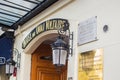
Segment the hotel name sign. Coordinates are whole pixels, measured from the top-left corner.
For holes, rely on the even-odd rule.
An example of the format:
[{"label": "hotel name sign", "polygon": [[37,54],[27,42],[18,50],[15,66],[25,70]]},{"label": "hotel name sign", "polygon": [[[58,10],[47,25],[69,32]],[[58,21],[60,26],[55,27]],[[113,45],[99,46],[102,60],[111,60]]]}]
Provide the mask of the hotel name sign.
[{"label": "hotel name sign", "polygon": [[54,18],[56,19],[51,19],[44,22],[40,24],[31,31],[25,38],[22,43],[22,48],[25,49],[30,42],[38,35],[46,31],[51,30],[56,30],[60,28],[67,27],[68,28],[69,27],[69,23],[68,20],[59,18]]},{"label": "hotel name sign", "polygon": [[6,57],[0,57],[0,64],[5,64],[6,59],[4,58]]}]

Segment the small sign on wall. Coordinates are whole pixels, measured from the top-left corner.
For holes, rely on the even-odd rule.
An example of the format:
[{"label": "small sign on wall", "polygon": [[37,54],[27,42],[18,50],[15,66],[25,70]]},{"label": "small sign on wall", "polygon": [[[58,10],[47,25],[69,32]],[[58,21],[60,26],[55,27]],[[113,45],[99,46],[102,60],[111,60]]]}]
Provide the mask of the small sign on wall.
[{"label": "small sign on wall", "polygon": [[5,57],[0,57],[0,64],[5,64],[5,59],[6,61]]},{"label": "small sign on wall", "polygon": [[85,21],[79,23],[78,28],[78,45],[80,45],[93,41],[97,40],[97,17],[93,17]]},{"label": "small sign on wall", "polygon": [[78,68],[79,66],[78,73],[78,80],[103,80],[103,49],[95,49],[97,50],[93,50],[85,52],[79,54],[79,65]]}]

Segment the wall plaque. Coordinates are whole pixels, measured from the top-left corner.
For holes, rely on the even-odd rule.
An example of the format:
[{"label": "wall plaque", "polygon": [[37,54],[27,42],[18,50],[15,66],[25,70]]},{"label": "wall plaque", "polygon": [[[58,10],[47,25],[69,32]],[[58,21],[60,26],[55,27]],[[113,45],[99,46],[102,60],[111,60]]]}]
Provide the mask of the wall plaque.
[{"label": "wall plaque", "polygon": [[79,59],[79,65],[78,76],[78,80],[103,80],[103,49],[99,49],[95,50],[89,51],[81,53],[80,52]]},{"label": "wall plaque", "polygon": [[85,21],[79,23],[78,28],[78,45],[81,45],[92,41],[97,40],[97,17],[93,17]]}]

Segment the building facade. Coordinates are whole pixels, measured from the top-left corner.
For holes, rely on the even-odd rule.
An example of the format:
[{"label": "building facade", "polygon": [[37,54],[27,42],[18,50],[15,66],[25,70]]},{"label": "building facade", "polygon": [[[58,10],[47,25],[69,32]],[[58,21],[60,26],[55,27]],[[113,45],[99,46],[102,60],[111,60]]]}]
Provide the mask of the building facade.
[{"label": "building facade", "polygon": [[[9,79],[26,80],[35,80],[33,79],[40,80],[47,80],[47,77],[51,80],[53,79],[51,76],[58,76],[53,80],[66,80],[66,78],[69,80],[89,80],[90,75],[88,76],[86,72],[87,77],[79,76],[84,73],[79,73],[79,67],[82,63],[79,62],[79,55],[85,52],[92,51],[99,49],[102,50],[103,56],[101,65],[103,66],[102,69],[103,70],[100,74],[103,76],[98,80],[118,80],[120,79],[119,74],[119,65],[120,67],[119,60],[120,43],[119,32],[120,34],[119,28],[120,22],[119,24],[120,19],[119,0],[67,0],[60,0],[54,4],[45,10],[41,13],[30,20],[22,26],[21,26],[16,30],[15,35],[15,39],[14,48],[18,49],[19,53],[21,53],[20,67],[18,68],[17,69],[17,73],[16,77],[12,77]],[[53,19],[63,19],[68,20],[69,24],[70,31],[73,32],[73,55],[68,57],[68,62],[66,67],[61,70],[63,71],[60,75],[53,70],[55,70],[53,65],[51,65],[51,62],[42,60],[38,60],[41,59],[41,55],[44,56],[50,54],[51,52],[50,46],[49,45],[43,43],[49,43],[48,39],[49,40],[54,39],[57,35],[57,30],[47,30],[42,32],[35,36],[34,32],[32,35],[35,37],[32,37],[28,36],[31,32],[43,23]],[[25,43],[26,46],[23,49],[23,43],[27,36],[29,37],[28,38]],[[86,31],[85,35],[80,33],[80,29]],[[86,27],[90,26],[94,29],[83,28],[88,26]],[[86,24],[92,21],[96,24]],[[83,39],[87,41],[86,42],[82,42],[79,40]],[[90,30],[92,30],[93,34],[90,33]],[[90,66],[89,63],[87,62],[87,66]],[[48,77],[48,74],[53,74]],[[80,26],[81,23],[84,27]],[[80,35],[81,36],[83,37],[79,39]],[[42,28],[40,28],[40,31],[42,31]],[[91,39],[92,36],[95,39]],[[94,77],[90,80],[95,79]],[[41,53],[46,53],[44,54],[39,54]],[[52,25],[51,23],[49,26]],[[91,75],[94,76],[96,75]]]}]

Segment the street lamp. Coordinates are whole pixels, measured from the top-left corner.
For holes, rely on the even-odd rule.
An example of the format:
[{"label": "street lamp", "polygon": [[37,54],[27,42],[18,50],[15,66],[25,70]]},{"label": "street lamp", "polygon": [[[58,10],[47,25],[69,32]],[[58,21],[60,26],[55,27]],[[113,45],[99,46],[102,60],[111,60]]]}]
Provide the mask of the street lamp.
[{"label": "street lamp", "polygon": [[[53,64],[56,66],[60,66],[58,67],[63,66],[66,64],[67,57],[70,55],[72,56],[72,52],[73,42],[73,34],[74,33],[70,34],[70,30],[67,28],[62,28],[58,30],[58,35],[59,35],[56,41],[51,45],[52,49],[52,58],[53,56],[52,60],[53,58]],[[72,43],[70,46],[70,42],[72,42]],[[65,41],[66,38],[67,41]],[[67,34],[68,32],[68,36]]]},{"label": "street lamp", "polygon": [[[8,77],[9,78],[13,73],[13,75],[17,73],[16,72],[17,68],[20,68],[20,62],[21,56],[19,52],[16,48],[13,48],[12,53],[11,59],[10,57],[7,61],[6,59],[6,74]],[[15,59],[14,61],[13,59],[13,55]],[[15,61],[16,60],[18,61]]]},{"label": "street lamp", "polygon": [[9,78],[13,73],[15,66],[16,62],[12,59],[11,58],[7,60],[6,63],[6,76],[7,74]]}]

